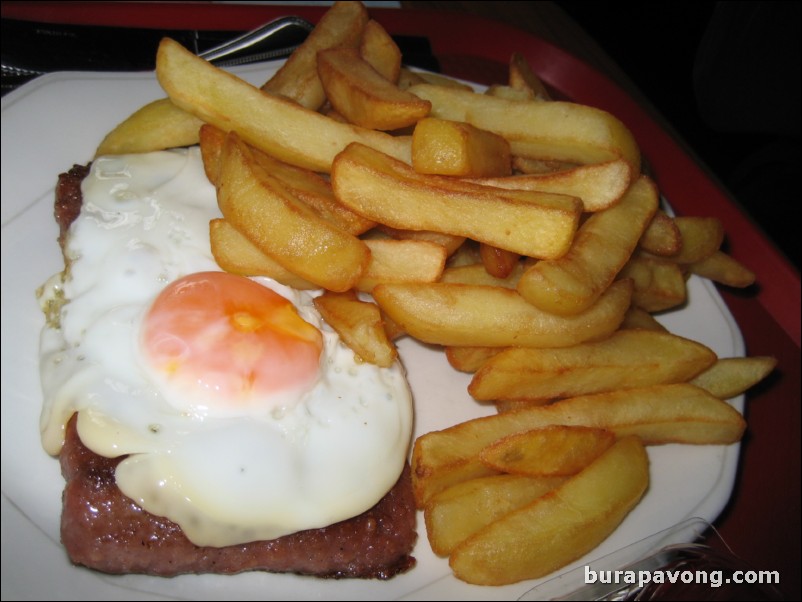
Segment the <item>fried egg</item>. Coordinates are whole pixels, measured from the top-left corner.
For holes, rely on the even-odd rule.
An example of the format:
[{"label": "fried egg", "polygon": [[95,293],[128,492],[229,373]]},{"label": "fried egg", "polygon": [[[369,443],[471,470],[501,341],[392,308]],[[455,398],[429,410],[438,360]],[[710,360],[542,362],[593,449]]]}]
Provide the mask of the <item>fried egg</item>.
[{"label": "fried egg", "polygon": [[176,522],[196,545],[222,546],[269,539],[306,529],[323,527],[357,515],[375,505],[397,481],[407,457],[412,431],[412,399],[402,366],[383,368],[359,361],[322,320],[312,304],[314,292],[296,291],[265,278],[246,278],[222,272],[213,260],[209,240],[209,220],[220,216],[213,187],[205,177],[198,148],[96,159],[82,187],[84,201],[81,214],[71,227],[65,250],[67,271],[44,288],[43,305],[61,302],[59,314],[44,327],[41,339],[41,375],[45,400],[41,421],[42,445],[51,455],[59,454],[67,421],[77,412],[79,437],[90,450],[107,457],[126,456],[116,469],[116,481],[122,492],[146,510]]}]

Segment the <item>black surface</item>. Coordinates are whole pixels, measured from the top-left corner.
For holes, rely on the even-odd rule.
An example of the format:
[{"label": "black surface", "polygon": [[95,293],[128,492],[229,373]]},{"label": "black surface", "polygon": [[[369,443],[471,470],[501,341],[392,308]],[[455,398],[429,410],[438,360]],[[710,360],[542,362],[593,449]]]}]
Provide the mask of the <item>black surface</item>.
[{"label": "black surface", "polygon": [[[605,49],[706,163],[739,202],[796,266],[800,266],[799,222],[797,215],[800,199],[800,2],[657,2],[645,3],[558,1],[559,5]],[[699,214],[705,213],[700,203]]]}]

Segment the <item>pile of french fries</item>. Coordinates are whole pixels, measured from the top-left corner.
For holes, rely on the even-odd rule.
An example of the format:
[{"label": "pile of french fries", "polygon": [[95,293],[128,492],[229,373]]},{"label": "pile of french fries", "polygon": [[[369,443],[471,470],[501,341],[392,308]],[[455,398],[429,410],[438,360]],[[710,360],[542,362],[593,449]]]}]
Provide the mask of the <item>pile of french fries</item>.
[{"label": "pile of french fries", "polygon": [[501,584],[548,575],[592,550],[618,526],[649,486],[649,468],[644,446],[671,442],[727,445],[742,438],[744,418],[725,401],[754,385],[775,368],[773,357],[721,358],[702,344],[669,333],[653,316],[686,303],[686,280],[692,273],[729,286],[750,286],[755,274],[722,251],[723,227],[715,217],[671,217],[660,208],[658,188],[641,170],[639,149],[630,131],[614,116],[589,106],[554,100],[521,55],[511,56],[509,81],[482,92],[444,77],[405,69],[396,43],[358,2],[338,2],[326,13],[308,39],[261,89],[209,64],[167,38],[158,49],[157,76],[168,97],[142,108],[107,136],[97,154],[137,152],[200,144],[207,176],[216,187],[223,217],[210,223],[211,248],[222,269],[247,276],[266,276],[299,289],[322,289],[315,303],[326,321],[363,360],[387,367],[398,359],[394,340],[403,334],[443,348],[454,369],[474,374],[468,390],[476,400],[495,402],[499,413],[418,437],[412,455],[414,489],[434,552],[447,557],[457,577],[476,584]]}]

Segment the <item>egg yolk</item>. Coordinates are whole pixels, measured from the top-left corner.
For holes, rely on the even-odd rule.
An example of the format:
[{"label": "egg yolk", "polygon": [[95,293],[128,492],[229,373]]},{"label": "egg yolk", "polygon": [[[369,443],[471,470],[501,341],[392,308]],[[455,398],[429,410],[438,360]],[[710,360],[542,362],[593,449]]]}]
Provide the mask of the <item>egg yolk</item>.
[{"label": "egg yolk", "polygon": [[320,331],[300,317],[291,302],[273,291],[247,278],[223,272],[204,272],[187,276],[172,283],[161,292],[146,315],[143,332],[143,346],[146,357],[170,390],[167,401],[183,410],[231,414],[250,411],[255,407],[270,410],[287,402],[288,397],[311,386],[317,377],[323,343]]}]

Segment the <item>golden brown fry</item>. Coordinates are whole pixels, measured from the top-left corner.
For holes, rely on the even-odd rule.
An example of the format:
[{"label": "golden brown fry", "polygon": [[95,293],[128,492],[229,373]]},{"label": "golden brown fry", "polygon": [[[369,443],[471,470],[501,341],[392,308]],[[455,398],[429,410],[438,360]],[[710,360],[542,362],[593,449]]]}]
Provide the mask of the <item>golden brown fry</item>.
[{"label": "golden brown fry", "polygon": [[268,256],[252,243],[247,237],[236,230],[233,226],[223,219],[210,220],[210,240],[212,253],[217,263],[223,270],[243,276],[263,276],[271,278],[282,284],[301,290],[317,289],[321,287],[296,275]]},{"label": "golden brown fry", "polygon": [[511,56],[509,64],[509,84],[511,88],[526,91],[532,94],[533,97],[540,100],[550,100],[550,94],[541,80],[536,74],[522,54],[518,52],[514,52]]},{"label": "golden brown fry", "polygon": [[445,283],[419,284],[380,284],[373,289],[373,296],[385,312],[413,337],[428,343],[458,346],[488,346],[499,347],[516,346],[561,347],[573,345],[588,340],[604,338],[616,330],[630,304],[631,286],[628,281],[620,281],[610,286],[593,307],[573,316],[559,316],[542,311],[528,303],[514,291],[505,288]]},{"label": "golden brown fry", "polygon": [[381,130],[394,130],[413,125],[428,114],[431,106],[429,102],[401,89],[386,79],[361,58],[357,50],[352,48],[336,48],[318,52],[318,73],[328,100],[337,112],[342,115],[351,123],[367,128]]},{"label": "golden brown fry", "polygon": [[508,349],[486,361],[476,373],[468,389],[470,394],[477,400],[527,400],[542,401],[628,388],[682,382],[692,378],[711,366],[717,359],[714,352],[702,344],[670,333],[648,330],[620,330],[604,340],[557,349],[519,348]]},{"label": "golden brown fry", "polygon": [[618,204],[608,209],[592,214],[579,229],[569,252],[561,258],[549,261],[540,261],[524,273],[518,283],[518,291],[527,301],[544,310],[561,315],[572,315],[589,307],[610,284],[629,260],[643,232],[657,208],[658,192],[653,182],[643,175],[630,188]]},{"label": "golden brown fry", "polygon": [[157,56],[157,78],[176,106],[225,131],[235,131],[249,144],[285,162],[320,172],[328,172],[336,154],[351,142],[360,141],[373,145],[390,155],[407,162],[411,161],[411,137],[394,137],[384,133],[338,122],[288,100],[265,93],[241,79],[197,57],[173,40],[166,39],[161,42]]},{"label": "golden brown fry", "polygon": [[418,230],[431,230],[467,237],[525,255],[539,257],[560,257],[571,244],[581,210],[581,202],[573,197],[526,191],[510,191],[474,185],[443,176],[419,174],[402,162],[361,144],[353,144],[337,156],[332,169],[332,183],[337,199],[354,211],[366,217],[395,228]]},{"label": "golden brown fry", "polygon": [[679,265],[669,260],[654,259],[643,256],[635,255],[622,270],[618,277],[633,279],[634,285],[632,304],[650,313],[664,311],[684,304],[687,298],[687,291],[685,275]]},{"label": "golden brown fry", "polygon": [[738,288],[744,288],[754,284],[756,277],[755,273],[731,256],[719,250],[702,260],[692,263],[687,266],[690,272],[697,275],[721,284]]},{"label": "golden brown fry", "polygon": [[611,207],[620,201],[630,185],[630,170],[626,162],[621,160],[597,164],[577,166],[567,169],[537,174],[518,175],[505,178],[483,178],[470,180],[475,183],[509,189],[534,190],[576,196],[582,200],[584,211],[593,212]]},{"label": "golden brown fry", "polygon": [[397,358],[396,348],[387,336],[379,308],[373,303],[359,300],[354,292],[334,293],[328,291],[314,299],[314,304],[324,319],[340,336],[345,343],[360,357],[365,361],[383,367],[390,367]]},{"label": "golden brown fry", "polygon": [[198,144],[199,138],[199,129],[203,122],[195,116],[177,107],[169,99],[165,98],[149,103],[138,110],[107,134],[95,152],[95,156],[135,153],[142,153]]},{"label": "golden brown fry", "polygon": [[494,475],[460,483],[441,492],[430,501],[424,510],[427,536],[433,551],[442,557],[450,554],[457,545],[481,529],[510,512],[517,509],[560,486],[567,480],[563,477],[528,477],[516,475]]},{"label": "golden brown fry", "polygon": [[679,253],[682,245],[682,236],[679,229],[673,219],[667,215],[664,211],[658,210],[649,224],[639,242],[639,245],[642,250],[655,255],[668,257],[675,256]]},{"label": "golden brown fry", "polygon": [[486,268],[484,264],[476,263],[447,268],[443,273],[440,281],[446,283],[456,283],[476,285],[496,286],[508,288],[512,289],[516,289],[517,283],[524,270],[523,262],[518,262],[507,277],[501,278],[491,275]]},{"label": "golden brown fry", "polygon": [[332,225],[316,215],[313,211],[295,199],[278,180],[267,174],[258,163],[246,145],[234,134],[229,134],[221,156],[218,202],[224,217],[239,231],[245,235],[261,250],[289,270],[305,279],[329,290],[344,291],[352,288],[361,276],[369,262],[370,252],[364,242]]},{"label": "golden brown fry", "polygon": [[544,476],[571,476],[581,471],[614,443],[615,435],[607,430],[587,427],[555,425],[522,432],[507,436],[484,448],[479,455],[481,462],[493,469],[504,473],[535,477]]},{"label": "golden brown fry", "polygon": [[355,285],[359,291],[370,292],[377,284],[393,282],[436,282],[442,274],[447,256],[443,246],[428,241],[381,239],[366,239],[365,243],[371,251],[371,259],[363,275]]},{"label": "golden brown fry", "polygon": [[423,118],[415,125],[412,141],[412,166],[418,173],[473,177],[507,176],[511,174],[511,158],[509,144],[505,139],[495,134],[481,130],[469,124],[432,118]]},{"label": "golden brown fry", "polygon": [[378,22],[372,19],[364,27],[359,48],[360,56],[387,80],[394,84],[398,82],[401,70],[402,56],[401,52],[394,40]]},{"label": "golden brown fry", "polygon": [[512,153],[518,156],[586,164],[622,159],[629,163],[632,175],[640,173],[640,152],[630,131],[617,119],[608,113],[588,106],[564,102],[512,101],[459,89],[423,84],[411,86],[409,91],[432,103],[431,117],[467,122],[477,127],[503,136],[510,142]]},{"label": "golden brown fry", "polygon": [[493,277],[504,280],[510,276],[520,264],[521,255],[489,245],[481,243],[479,249],[482,262],[487,272]]},{"label": "golden brown fry", "polygon": [[645,310],[639,307],[633,306],[628,310],[619,329],[643,329],[664,332],[668,332],[667,328],[660,323],[654,316]]},{"label": "golden brown fry", "polygon": [[616,391],[571,398],[547,405],[542,405],[471,420],[440,431],[425,434],[416,440],[412,456],[413,486],[417,503],[421,508],[436,493],[456,483],[488,473],[478,458],[481,449],[497,440],[512,434],[551,425],[577,425],[611,430],[619,437],[638,435],[646,445],[671,443],[710,444],[729,444],[740,440],[745,427],[743,417],[732,406],[696,386],[682,383]]},{"label": "golden brown fry", "polygon": [[754,356],[752,357],[724,358],[720,359],[708,369],[691,380],[691,384],[701,387],[720,399],[728,399],[738,396],[768,376],[775,368],[777,364],[777,358],[765,356]]},{"label": "golden brown fry", "polygon": [[457,370],[470,373],[476,372],[484,363],[492,357],[501,352],[502,348],[490,347],[447,346],[445,350],[446,357],[450,365]]},{"label": "golden brown fry", "polygon": [[[253,156],[263,169],[279,180],[294,197],[309,207],[319,216],[352,235],[362,234],[374,226],[375,222],[358,215],[341,204],[335,198],[329,182],[318,174],[310,170],[285,163],[257,149],[251,148]],[[201,136],[200,145],[206,173],[212,183],[216,183],[217,179],[216,173],[219,169],[219,159],[226,136],[224,131],[205,123],[201,128]]]},{"label": "golden brown fry", "polygon": [[600,544],[620,523],[641,498],[649,485],[649,461],[643,446],[637,438],[631,437],[617,442],[587,468],[549,494],[538,498],[529,504],[504,516],[465,540],[453,550],[449,563],[458,578],[471,583],[485,585],[501,585],[545,576],[579,558]]},{"label": "golden brown fry", "polygon": [[696,263],[709,257],[719,250],[724,238],[724,232],[723,225],[719,219],[707,217],[677,217],[673,219],[680,232],[682,241],[679,253],[671,257],[672,260],[682,264]]},{"label": "golden brown fry", "polygon": [[369,20],[367,11],[362,2],[338,1],[326,12],[300,47],[296,49],[275,75],[261,87],[264,91],[287,98],[311,110],[318,110],[325,102],[325,94],[317,72],[317,55],[319,51],[330,48],[347,47],[355,48],[359,45],[363,31]]}]

